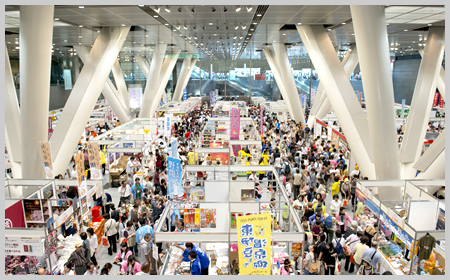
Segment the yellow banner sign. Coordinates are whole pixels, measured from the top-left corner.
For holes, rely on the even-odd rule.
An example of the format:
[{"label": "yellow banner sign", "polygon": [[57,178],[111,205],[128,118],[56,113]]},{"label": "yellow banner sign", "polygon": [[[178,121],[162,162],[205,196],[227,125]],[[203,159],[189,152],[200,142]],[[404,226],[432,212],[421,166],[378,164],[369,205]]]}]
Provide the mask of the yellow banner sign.
[{"label": "yellow banner sign", "polygon": [[97,143],[89,143],[87,147],[88,149],[90,171],[91,179],[96,180],[101,179],[102,177],[101,164],[100,153],[99,144]]},{"label": "yellow banner sign", "polygon": [[46,179],[52,179],[54,178],[54,174],[52,164],[51,152],[49,143],[47,142],[40,142],[41,152],[45,169]]},{"label": "yellow banner sign", "polygon": [[84,159],[84,154],[81,152],[80,152],[76,154],[76,163],[78,186],[81,186],[81,183],[85,180],[85,176]]},{"label": "yellow banner sign", "polygon": [[239,254],[239,259],[240,275],[271,275],[271,260],[272,256],[271,251],[271,215],[267,213],[262,214],[243,216],[237,217],[238,250]]}]

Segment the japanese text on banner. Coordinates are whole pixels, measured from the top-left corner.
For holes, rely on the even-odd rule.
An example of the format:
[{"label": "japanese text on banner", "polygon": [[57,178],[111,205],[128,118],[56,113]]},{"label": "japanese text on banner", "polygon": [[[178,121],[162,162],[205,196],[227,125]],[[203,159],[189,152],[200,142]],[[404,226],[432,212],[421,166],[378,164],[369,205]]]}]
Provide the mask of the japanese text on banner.
[{"label": "japanese text on banner", "polygon": [[271,216],[267,213],[261,214],[237,217],[237,228],[240,275],[271,275],[271,260],[272,256],[271,249]]},{"label": "japanese text on banner", "polygon": [[182,188],[181,169],[181,163],[180,159],[177,159],[170,157],[168,159],[168,193],[171,198],[173,198],[177,199],[177,198],[182,196],[183,194]]},{"label": "japanese text on banner", "polygon": [[[230,140],[239,140],[240,126],[240,109],[234,108],[232,108],[231,111],[230,133]],[[233,152],[235,157],[239,156],[238,155],[239,150],[241,149],[241,145],[232,145]]]}]

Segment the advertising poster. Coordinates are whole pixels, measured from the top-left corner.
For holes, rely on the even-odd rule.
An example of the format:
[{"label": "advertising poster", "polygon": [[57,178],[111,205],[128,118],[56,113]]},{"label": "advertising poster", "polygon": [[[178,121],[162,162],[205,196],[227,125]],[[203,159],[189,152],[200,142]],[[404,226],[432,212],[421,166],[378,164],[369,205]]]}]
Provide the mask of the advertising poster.
[{"label": "advertising poster", "polygon": [[176,140],[171,143],[171,146],[169,150],[169,157],[176,158],[178,158],[178,153],[177,140]]},{"label": "advertising poster", "polygon": [[48,120],[48,139],[49,141],[51,137],[53,132],[53,124],[52,126],[53,117],[49,117]]},{"label": "advertising poster", "polygon": [[170,136],[171,130],[171,115],[166,115],[164,119],[165,121],[164,120],[165,126],[164,131],[164,135],[169,136]]},{"label": "advertising poster", "polygon": [[40,257],[44,255],[43,246],[44,242],[41,242],[41,237],[31,237],[9,236],[5,236],[5,255],[33,256],[38,256]]},{"label": "advertising poster", "polygon": [[95,180],[100,179],[102,179],[102,172],[100,154],[99,144],[94,142],[88,144],[88,153],[89,157],[90,171],[91,179]]},{"label": "advertising poster", "polygon": [[437,222],[436,230],[445,230],[445,210],[441,208],[439,208],[439,214]]},{"label": "advertising poster", "polygon": [[358,188],[357,187],[355,192],[357,200],[361,201],[363,204],[367,204],[366,203],[367,196]]},{"label": "advertising poster", "polygon": [[340,153],[346,153],[348,150],[348,145],[347,141],[346,141],[343,139],[339,137],[338,144],[340,151]]},{"label": "advertising poster", "polygon": [[25,199],[27,200],[23,200],[23,203],[25,211],[25,217],[26,221],[35,222],[44,222],[41,206],[40,200],[31,200]]},{"label": "advertising poster", "polygon": [[[142,88],[140,87],[129,87],[130,103],[130,108],[139,108],[141,107],[142,99]],[[135,86],[137,85],[132,85]]]},{"label": "advertising poster", "polygon": [[230,223],[230,228],[232,229],[236,229],[237,225],[237,217],[240,217],[244,215],[244,213],[242,212],[231,212]]},{"label": "advertising poster", "polygon": [[[231,119],[230,122],[230,140],[239,140],[240,126],[240,109],[234,108],[232,108],[230,114]],[[241,145],[232,145],[233,152],[235,157],[237,157],[239,152],[241,148]]]},{"label": "advertising poster", "polygon": [[440,102],[439,106],[440,108],[444,108],[444,98],[443,100],[442,95],[440,95],[440,100],[439,104]]},{"label": "advertising poster", "polygon": [[203,186],[196,186],[192,188],[191,193],[191,197],[192,201],[204,201],[205,199],[205,187]]},{"label": "advertising poster", "polygon": [[182,185],[181,172],[181,163],[180,159],[177,159],[170,157],[168,159],[168,193],[171,199],[172,198],[178,198],[178,197],[183,195]]},{"label": "advertising poster", "polygon": [[402,99],[401,110],[401,118],[404,118],[405,108],[406,103],[406,99]]},{"label": "advertising poster", "polygon": [[82,198],[81,196],[81,206],[82,214],[84,215],[88,213],[88,207],[87,200],[87,196],[83,196]]},{"label": "advertising poster", "polygon": [[201,222],[201,228],[216,228],[216,209],[201,209],[201,218],[200,216]]},{"label": "advertising poster", "polygon": [[23,201],[19,201],[17,202],[6,209],[5,210],[5,228],[26,228],[26,226],[24,216],[24,208],[22,202]]},{"label": "advertising poster", "polygon": [[53,191],[53,185],[51,184],[47,186],[42,188],[41,190],[42,192],[42,197],[43,199],[47,199],[52,198],[54,194]]},{"label": "advertising poster", "polygon": [[400,228],[396,223],[392,221],[384,211],[380,211],[380,218],[384,225],[389,228],[391,232],[395,234],[399,239],[405,243],[406,247],[407,248],[411,248],[411,244],[413,243],[413,239]]},{"label": "advertising poster", "polygon": [[438,103],[439,96],[439,92],[435,92],[434,98],[433,101],[433,107],[436,107]]},{"label": "advertising poster", "polygon": [[40,142],[41,151],[44,167],[45,169],[46,179],[52,179],[55,177],[54,175],[52,163],[52,159],[51,155],[50,144],[47,142]]},{"label": "advertising poster", "polygon": [[85,177],[84,158],[84,154],[81,152],[80,152],[76,154],[76,163],[78,186],[81,186],[82,182],[85,181]]},{"label": "advertising poster", "polygon": [[237,231],[238,243],[239,265],[240,275],[271,275],[271,215],[267,213],[262,214],[237,217]]},{"label": "advertising poster", "polygon": [[332,132],[331,141],[331,146],[334,146],[337,150],[339,147],[339,136],[333,128]]},{"label": "advertising poster", "polygon": [[200,227],[200,209],[184,209],[184,218],[185,228],[188,229],[199,229]]}]

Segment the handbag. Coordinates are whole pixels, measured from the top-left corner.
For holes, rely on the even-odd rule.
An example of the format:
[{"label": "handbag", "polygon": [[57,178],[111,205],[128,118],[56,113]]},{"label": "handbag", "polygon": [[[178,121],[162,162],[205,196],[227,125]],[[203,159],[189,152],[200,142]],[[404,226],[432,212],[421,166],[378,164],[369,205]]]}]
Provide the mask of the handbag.
[{"label": "handbag", "polygon": [[319,265],[317,260],[313,261],[315,262],[312,262],[309,268],[309,272],[312,273],[317,273],[319,270]]},{"label": "handbag", "polygon": [[341,263],[337,257],[334,259],[336,260],[335,265],[335,275],[340,275],[341,273]]},{"label": "handbag", "polygon": [[354,257],[354,254],[351,254],[350,256],[350,260],[348,260],[352,263],[356,264]]},{"label": "handbag", "polygon": [[105,236],[103,237],[102,238],[102,245],[105,247],[109,247],[110,245],[107,237]]},{"label": "handbag", "polygon": [[343,203],[343,207],[347,207],[348,205],[348,200],[346,199],[344,199]]},{"label": "handbag", "polygon": [[359,240],[356,240],[350,243],[345,245],[343,249],[344,249],[344,251],[347,256],[350,255],[351,255],[350,252],[349,245],[350,245],[358,241]]}]

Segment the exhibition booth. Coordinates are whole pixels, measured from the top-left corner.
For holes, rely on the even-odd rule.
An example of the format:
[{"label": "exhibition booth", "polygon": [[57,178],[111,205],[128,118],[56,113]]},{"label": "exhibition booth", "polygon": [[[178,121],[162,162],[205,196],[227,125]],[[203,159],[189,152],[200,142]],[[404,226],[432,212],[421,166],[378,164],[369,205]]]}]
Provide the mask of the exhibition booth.
[{"label": "exhibition booth", "polygon": [[200,107],[201,103],[201,101],[197,99],[188,99],[190,100],[180,101],[172,101],[160,106],[156,109],[156,112],[163,112],[166,114],[171,114],[174,116],[184,116],[195,109],[196,107]]},{"label": "exhibition booth", "polygon": [[[81,242],[80,237],[75,233],[80,230],[85,230],[89,227],[93,228],[100,244],[104,231],[101,206],[97,206],[97,199],[103,196],[102,181],[88,180],[79,188],[77,180],[5,180],[5,221],[6,255],[32,256],[37,258],[41,264],[45,263],[56,274],[61,271],[70,254],[75,250],[74,246],[76,242]],[[77,190],[78,196],[71,199],[66,196],[71,187]],[[70,237],[65,238],[65,234]]]},{"label": "exhibition booth", "polygon": [[245,101],[217,101],[214,105],[214,107],[211,114],[212,117],[225,117],[230,116],[230,112],[232,108],[236,108],[240,109],[240,116],[243,117],[248,115],[248,109]]},{"label": "exhibition booth", "polygon": [[[289,202],[288,196],[276,174],[275,181],[279,192],[271,194],[266,192],[268,180],[261,182],[263,196],[258,200],[255,195],[256,186],[255,181],[239,180],[232,180],[233,176],[240,172],[255,171],[274,172],[273,166],[257,166],[223,165],[217,166],[189,165],[184,168],[182,179],[182,189],[172,190],[169,183],[169,193],[173,193],[173,199],[165,208],[159,221],[164,221],[168,218],[170,224],[178,217],[184,221],[184,228],[179,228],[174,232],[168,227],[168,231],[161,230],[167,225],[160,222],[155,224],[155,242],[165,242],[168,246],[168,252],[163,260],[161,275],[180,275],[183,271],[184,263],[178,268],[176,264],[182,253],[173,243],[193,242],[195,244],[201,243],[200,247],[208,256],[210,260],[209,275],[236,275],[239,270],[239,255],[245,256],[241,250],[237,248],[243,244],[243,237],[238,229],[237,218],[257,214],[269,213],[271,217],[267,224],[258,225],[261,234],[267,241],[264,256],[272,275],[279,274],[280,265],[285,257],[295,258],[301,267],[301,259],[297,259],[301,255],[304,235],[300,225],[300,218]],[[207,176],[206,180],[197,180],[195,176],[191,175],[198,172],[206,172]],[[183,192],[186,194],[183,198],[176,195]],[[276,201],[269,201],[274,197]],[[252,260],[248,260],[250,265]]]},{"label": "exhibition booth", "polygon": [[288,119],[289,112],[286,106],[283,102],[277,102],[262,102],[260,103],[261,107],[263,110],[272,114],[276,114],[277,117],[280,122],[286,122]]},{"label": "exhibition booth", "polygon": [[[445,185],[445,180],[406,180],[372,181],[363,180],[357,182],[356,195],[357,203],[354,208],[354,219],[359,222],[360,229],[364,230],[366,226],[377,225],[380,230],[378,238],[378,250],[382,256],[381,261],[382,272],[389,271],[396,275],[414,275],[423,273],[436,274],[445,274],[445,204],[429,194]],[[388,198],[390,199],[380,199],[380,197]],[[432,245],[423,245],[427,243]]]}]

